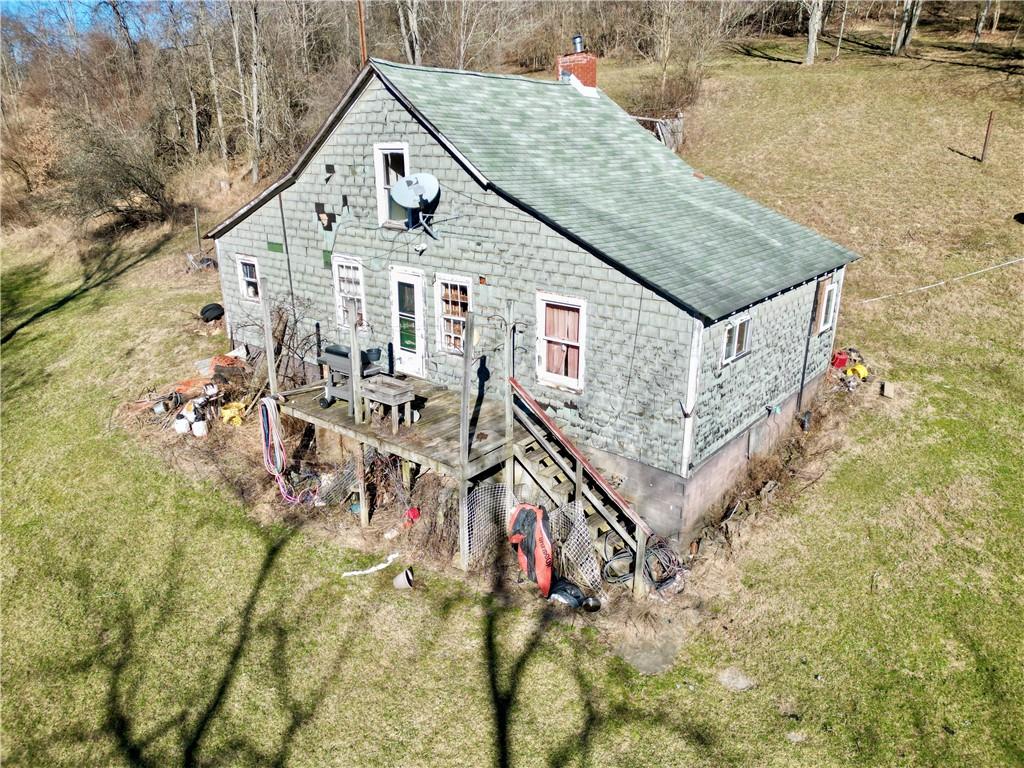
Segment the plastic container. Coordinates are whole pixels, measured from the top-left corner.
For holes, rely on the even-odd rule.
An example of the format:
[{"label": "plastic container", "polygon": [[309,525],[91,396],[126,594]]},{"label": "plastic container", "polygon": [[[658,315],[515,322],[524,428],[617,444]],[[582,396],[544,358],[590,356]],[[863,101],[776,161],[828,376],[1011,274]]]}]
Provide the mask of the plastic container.
[{"label": "plastic container", "polygon": [[834,353],[832,361],[832,367],[842,370],[849,364],[849,356],[846,350],[839,350]]},{"label": "plastic container", "polygon": [[208,433],[208,423],[204,420],[198,420],[192,423],[191,428],[192,434],[198,437],[205,437]]},{"label": "plastic container", "polygon": [[173,426],[175,432],[182,435],[188,433],[191,427],[189,420],[184,415],[180,414],[174,419]]}]

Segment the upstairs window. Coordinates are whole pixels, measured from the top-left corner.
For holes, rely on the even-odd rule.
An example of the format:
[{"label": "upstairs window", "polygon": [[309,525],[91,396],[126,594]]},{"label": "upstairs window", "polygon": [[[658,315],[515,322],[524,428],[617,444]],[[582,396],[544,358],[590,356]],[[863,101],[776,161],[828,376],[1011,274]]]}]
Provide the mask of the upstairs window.
[{"label": "upstairs window", "polygon": [[729,322],[726,327],[723,357],[723,364],[728,364],[738,359],[750,351],[750,328],[751,320],[748,315]]},{"label": "upstairs window", "polygon": [[437,314],[439,323],[438,336],[439,347],[441,351],[459,355],[463,354],[466,322],[467,315],[470,310],[470,279],[438,274],[436,285]]},{"label": "upstairs window", "polygon": [[374,144],[374,154],[378,216],[378,223],[383,226],[400,227],[404,228],[406,224],[406,210],[391,199],[390,192],[393,184],[408,174],[408,145],[403,143]]},{"label": "upstairs window", "polygon": [[818,281],[817,310],[817,329],[819,334],[833,327],[835,319],[838,287],[831,277]]},{"label": "upstairs window", "polygon": [[366,323],[364,305],[365,307],[362,265],[356,260],[346,256],[334,256],[332,260],[332,267],[338,324],[343,328],[350,328],[353,319],[350,315],[349,303],[353,298],[356,303],[356,315],[355,320],[357,327],[364,327]]},{"label": "upstairs window", "polygon": [[260,290],[258,265],[256,259],[249,257],[243,257],[239,256],[237,262],[238,269],[239,287],[242,298],[247,301],[256,302],[260,302]]},{"label": "upstairs window", "polygon": [[584,374],[585,315],[585,302],[578,299],[539,293],[537,308],[538,346],[538,379],[542,384],[579,390],[583,388]]}]

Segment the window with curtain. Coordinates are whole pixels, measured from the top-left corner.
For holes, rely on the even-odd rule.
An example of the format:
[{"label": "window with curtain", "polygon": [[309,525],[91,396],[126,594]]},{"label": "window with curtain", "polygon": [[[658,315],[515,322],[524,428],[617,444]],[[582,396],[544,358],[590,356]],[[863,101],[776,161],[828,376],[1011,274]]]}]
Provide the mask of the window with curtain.
[{"label": "window with curtain", "polygon": [[538,326],[540,330],[540,359],[539,378],[543,383],[580,388],[583,380],[584,336],[584,307],[581,301],[559,297],[547,297],[542,295],[539,299],[538,316]]}]

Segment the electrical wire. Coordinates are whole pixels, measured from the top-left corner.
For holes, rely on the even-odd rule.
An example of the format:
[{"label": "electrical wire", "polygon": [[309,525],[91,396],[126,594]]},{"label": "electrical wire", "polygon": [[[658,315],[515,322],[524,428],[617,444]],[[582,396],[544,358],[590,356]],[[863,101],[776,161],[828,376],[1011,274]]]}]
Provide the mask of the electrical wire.
[{"label": "electrical wire", "polygon": [[[677,577],[684,569],[682,562],[664,539],[653,534],[648,540],[642,572],[645,583],[654,590],[659,591],[674,582]],[[609,583],[618,584],[626,583],[632,580],[634,574],[628,571],[623,574],[615,574],[610,567],[615,563],[622,562],[633,563],[634,556],[628,548],[624,547],[614,554],[610,553],[610,545],[613,535],[620,544],[624,544],[621,536],[610,531],[605,537],[603,547],[603,556],[605,564],[602,570],[602,578]],[[659,566],[663,574],[659,580],[655,578],[653,569]]]},{"label": "electrical wire", "polygon": [[978,275],[1018,263],[1024,262],[1024,257],[1020,257],[981,269],[930,284],[899,292],[874,297],[857,301],[856,304],[865,304],[914,293],[931,289],[949,283],[954,282]]},{"label": "electrical wire", "polygon": [[268,473],[274,477],[284,502],[293,505],[317,502],[319,497],[319,489],[296,492],[286,479],[284,474],[287,463],[287,455],[282,436],[282,429],[277,404],[273,397],[265,397],[260,400],[260,420],[264,465]]}]

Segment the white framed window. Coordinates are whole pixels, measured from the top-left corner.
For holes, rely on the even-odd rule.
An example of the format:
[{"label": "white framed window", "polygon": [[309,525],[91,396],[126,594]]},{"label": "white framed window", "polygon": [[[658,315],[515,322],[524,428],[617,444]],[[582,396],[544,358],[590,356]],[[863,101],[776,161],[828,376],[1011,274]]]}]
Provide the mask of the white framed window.
[{"label": "white framed window", "polygon": [[560,296],[538,291],[537,298],[537,375],[540,382],[547,385],[581,391],[585,380],[586,305],[584,300],[571,297]]},{"label": "white framed window", "polygon": [[404,142],[374,144],[374,157],[378,218],[379,225],[405,228],[406,223],[406,210],[391,199],[390,190],[395,182],[409,173],[408,160],[408,145]]},{"label": "white framed window", "polygon": [[833,327],[835,318],[838,292],[838,285],[830,278],[819,282],[819,307],[818,311],[819,315],[818,332],[819,334]]},{"label": "white framed window", "polygon": [[726,323],[723,356],[723,365],[733,362],[748,353],[751,347],[751,336],[750,332],[751,320],[750,316],[744,316]]},{"label": "white framed window", "polygon": [[243,300],[258,303],[260,302],[260,278],[257,260],[252,257],[236,255],[239,284],[239,289]]},{"label": "white framed window", "polygon": [[437,321],[437,338],[439,351],[459,355],[463,354],[466,322],[466,317],[471,308],[471,283],[470,278],[441,274],[435,276],[435,301]]},{"label": "white framed window", "polygon": [[363,327],[367,325],[365,313],[365,299],[362,264],[353,257],[335,254],[332,258],[332,272],[338,324],[343,328],[349,328],[352,320],[349,316],[349,300],[353,298],[356,302],[356,316],[355,321],[358,327]]}]

